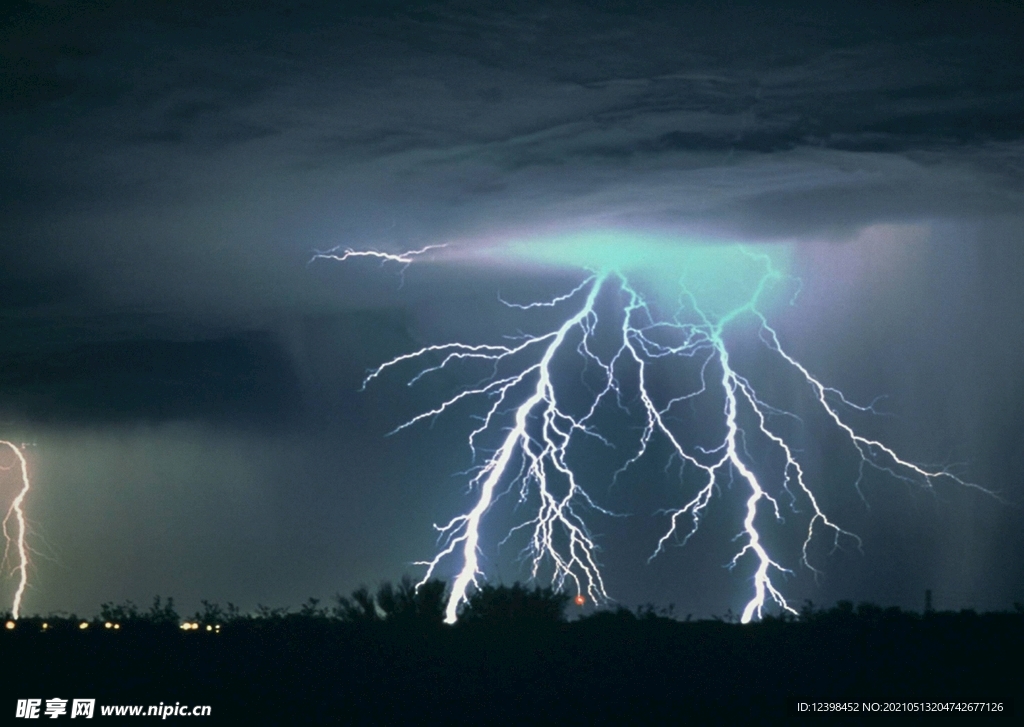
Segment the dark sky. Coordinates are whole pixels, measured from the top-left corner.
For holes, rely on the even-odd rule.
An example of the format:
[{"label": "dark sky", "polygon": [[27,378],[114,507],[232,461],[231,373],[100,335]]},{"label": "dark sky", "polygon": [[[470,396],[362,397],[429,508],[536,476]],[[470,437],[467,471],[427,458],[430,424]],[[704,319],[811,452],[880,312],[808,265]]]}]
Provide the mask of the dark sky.
[{"label": "dark sky", "polygon": [[[434,264],[400,270],[364,261],[342,265],[310,260],[315,251],[337,246],[398,251],[442,242],[463,253],[557,230],[660,229],[685,239],[788,244],[803,291],[775,320],[783,344],[822,380],[861,402],[883,395],[884,415],[863,424],[911,461],[954,466],[962,478],[1000,492],[1012,505],[941,481],[932,492],[876,476],[865,483],[866,507],[838,463],[818,483],[837,515],[865,544],[823,558],[817,584],[805,569],[784,583],[793,602],[848,599],[919,608],[931,588],[938,608],[1007,608],[1024,598],[1024,43],[1024,10],[1018,2],[516,2],[315,2],[38,2],[4,3],[0,36],[0,437],[25,443],[35,485],[28,503],[34,559],[24,611],[94,613],[101,602],[172,595],[188,610],[204,598],[242,606],[291,604],[422,571],[411,564],[434,554],[434,524],[466,509],[468,411],[386,438],[386,433],[461,383],[456,374],[411,393],[395,378],[358,391],[366,369],[427,344],[490,341],[519,325],[496,295],[522,300],[563,294],[582,278],[568,271]],[[664,526],[646,501],[627,520],[593,520],[611,595],[628,605],[649,601],[701,616],[740,610],[749,595],[749,573],[725,571],[738,514],[726,489],[705,531],[648,566],[643,562]],[[807,458],[830,464],[836,437],[807,435]],[[488,576],[510,582],[527,574],[492,549]],[[613,499],[607,482],[595,482],[592,494]]]}]

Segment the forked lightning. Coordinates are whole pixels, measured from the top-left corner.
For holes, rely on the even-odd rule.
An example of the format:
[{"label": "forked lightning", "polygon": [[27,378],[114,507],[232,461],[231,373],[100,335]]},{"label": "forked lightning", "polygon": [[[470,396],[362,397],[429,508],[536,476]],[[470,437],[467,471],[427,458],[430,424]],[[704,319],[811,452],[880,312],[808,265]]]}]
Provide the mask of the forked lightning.
[{"label": "forked lightning", "polygon": [[[795,513],[803,506],[808,518],[802,549],[802,565],[814,571],[808,551],[814,538],[825,534],[837,548],[844,540],[859,548],[861,540],[828,516],[807,481],[789,432],[776,422],[796,416],[761,399],[750,379],[735,370],[725,334],[733,328],[755,330],[772,357],[805,384],[813,402],[851,444],[860,461],[857,489],[866,466],[929,487],[937,477],[975,488],[949,471],[923,467],[905,460],[881,442],[860,435],[848,421],[849,412],[874,410],[850,402],[839,390],[825,385],[785,351],[763,311],[763,297],[784,279],[767,255],[744,251],[745,259],[761,270],[740,304],[714,314],[681,282],[674,311],[661,316],[619,268],[593,269],[577,287],[548,301],[508,305],[528,313],[540,307],[565,312],[560,324],[540,335],[521,335],[500,345],[435,344],[393,359],[368,372],[363,387],[386,374],[424,361],[407,382],[411,386],[433,372],[469,362],[485,363],[490,374],[397,427],[392,433],[437,417],[468,400],[480,402],[480,423],[467,437],[476,465],[469,483],[476,499],[470,510],[439,527],[441,550],[425,566],[424,583],[443,563],[453,558],[459,567],[447,602],[446,622],[456,622],[459,608],[484,574],[480,562],[483,522],[502,494],[513,493],[529,513],[511,531],[527,533],[526,555],[533,578],[549,567],[553,584],[599,603],[609,599],[596,553],[597,545],[583,518],[586,513],[613,514],[590,498],[569,460],[570,445],[586,436],[611,444],[597,426],[599,409],[612,407],[643,421],[629,443],[616,436],[617,444],[635,450],[615,477],[645,456],[654,437],[664,438],[678,459],[697,474],[697,490],[683,505],[667,510],[668,528],[653,546],[652,559],[672,540],[686,541],[696,533],[718,487],[729,481],[738,481],[746,493],[737,551],[728,565],[751,573],[753,593],[742,611],[742,623],[762,616],[768,603],[795,614],[779,587],[782,576],[792,571],[769,553],[758,525],[766,518],[782,521],[781,494]],[[724,432],[714,447],[685,442],[677,424],[680,408],[708,398],[721,404],[720,421],[707,423],[710,430]],[[583,370],[597,372],[598,385],[586,388],[589,401],[583,412],[568,405],[556,371],[569,357]],[[697,372],[698,385],[667,400],[657,398],[652,368],[667,361]],[[320,255],[343,261],[359,256],[408,266],[433,247],[400,254],[348,250],[340,255]],[[754,437],[779,453],[782,465],[767,479],[768,463],[754,460],[747,443]],[[613,326],[615,346],[599,354],[598,325]],[[478,442],[486,436],[496,444],[481,458]]]}]

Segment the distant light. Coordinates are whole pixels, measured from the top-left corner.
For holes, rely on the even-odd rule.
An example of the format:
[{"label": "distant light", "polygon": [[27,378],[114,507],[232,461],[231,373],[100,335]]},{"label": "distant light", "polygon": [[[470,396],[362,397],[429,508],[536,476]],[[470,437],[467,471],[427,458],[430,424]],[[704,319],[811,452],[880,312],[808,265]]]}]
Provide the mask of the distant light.
[{"label": "distant light", "polygon": [[574,602],[577,606],[583,606],[586,602],[586,598],[580,594],[575,597]]},{"label": "distant light", "polygon": [[8,620],[5,624],[5,628],[8,630],[12,630],[15,628],[16,624],[13,620]]},{"label": "distant light", "polygon": [[89,625],[88,622],[82,621],[79,625],[80,630],[84,630],[88,628]]},{"label": "distant light", "polygon": [[120,624],[115,623],[113,626],[114,629],[116,630],[120,628]]},{"label": "distant light", "polygon": [[43,623],[42,625],[42,629],[45,630],[46,630],[49,628],[49,624],[47,623]]},{"label": "distant light", "polygon": [[213,630],[213,628],[211,625],[207,625],[206,628],[206,629],[208,632]]},{"label": "distant light", "polygon": [[112,623],[108,621],[108,622],[105,623],[105,628],[108,629],[112,628]]}]

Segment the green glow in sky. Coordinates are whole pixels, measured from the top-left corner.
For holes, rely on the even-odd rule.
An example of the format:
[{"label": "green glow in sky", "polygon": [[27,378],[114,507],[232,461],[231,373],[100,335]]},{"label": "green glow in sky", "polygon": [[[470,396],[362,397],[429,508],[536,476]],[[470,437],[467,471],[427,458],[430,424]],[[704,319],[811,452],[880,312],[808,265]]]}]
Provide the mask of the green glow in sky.
[{"label": "green glow in sky", "polygon": [[502,259],[547,267],[583,269],[599,273],[620,273],[648,296],[656,298],[662,305],[672,305],[684,291],[690,291],[697,303],[712,320],[720,319],[750,302],[764,282],[757,304],[762,310],[781,299],[789,301],[797,282],[788,278],[790,247],[784,244],[741,245],[737,243],[711,242],[673,235],[616,231],[597,231],[534,238],[509,242],[501,248]]}]

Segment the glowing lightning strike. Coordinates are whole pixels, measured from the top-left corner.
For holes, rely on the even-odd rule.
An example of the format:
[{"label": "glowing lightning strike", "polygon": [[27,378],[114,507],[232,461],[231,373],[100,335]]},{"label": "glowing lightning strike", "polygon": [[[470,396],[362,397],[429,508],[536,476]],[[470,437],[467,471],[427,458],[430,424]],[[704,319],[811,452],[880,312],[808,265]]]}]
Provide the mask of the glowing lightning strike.
[{"label": "glowing lightning strike", "polygon": [[[2,524],[2,529],[5,540],[3,563],[7,563],[12,543],[16,554],[16,562],[11,573],[16,573],[18,582],[14,597],[11,611],[13,619],[18,620],[22,600],[27,584],[28,550],[26,543],[27,524],[24,509],[24,501],[31,488],[28,473],[27,462],[20,448],[8,441],[0,440],[0,445],[9,448],[16,456],[21,477],[21,487],[8,510]],[[9,530],[9,523],[13,519],[16,532],[13,538]]]},{"label": "glowing lightning strike", "polygon": [[[689,520],[683,544],[696,532],[719,483],[737,477],[748,489],[739,547],[728,567],[752,560],[754,594],[742,611],[742,623],[761,617],[769,597],[779,608],[795,614],[772,578],[792,572],[768,555],[757,521],[766,516],[782,521],[778,495],[784,492],[794,513],[798,502],[808,503],[810,518],[802,548],[802,564],[817,574],[807,554],[812,541],[821,530],[830,532],[834,550],[844,538],[861,547],[860,538],[831,521],[806,482],[802,466],[772,418],[799,418],[760,399],[749,379],[735,371],[725,340],[726,329],[741,321],[756,324],[761,342],[809,386],[814,400],[850,442],[859,456],[858,493],[865,466],[928,486],[938,477],[993,494],[944,470],[927,469],[907,461],[880,442],[861,436],[840,416],[841,407],[863,412],[875,410],[849,402],[839,390],[825,386],[786,352],[759,306],[768,288],[784,279],[767,256],[744,251],[745,259],[762,268],[750,297],[724,314],[710,315],[698,303],[697,295],[680,280],[678,307],[671,317],[659,316],[617,267],[595,271],[574,289],[549,301],[504,305],[523,310],[577,306],[560,326],[544,334],[518,337],[508,345],[441,344],[399,356],[368,372],[363,387],[392,368],[423,359],[436,361],[415,373],[407,385],[457,362],[487,362],[491,375],[395,428],[393,434],[427,418],[432,420],[467,399],[490,400],[480,425],[469,434],[469,447],[477,460],[477,439],[500,431],[499,444],[469,480],[477,501],[470,511],[438,527],[443,546],[433,559],[418,564],[426,567],[425,583],[445,558],[461,556],[462,563],[449,596],[445,621],[455,623],[458,609],[482,572],[479,561],[481,522],[499,496],[517,490],[520,505],[536,496],[536,513],[511,531],[527,530],[530,539],[524,551],[535,579],[546,562],[553,568],[552,583],[560,589],[570,580],[580,601],[584,593],[596,603],[609,600],[595,554],[597,547],[580,514],[585,510],[613,514],[596,504],[582,488],[567,458],[570,443],[585,435],[611,445],[595,428],[596,413],[606,398],[630,415],[630,400],[636,403],[644,422],[635,453],[615,474],[615,479],[644,456],[655,434],[665,439],[681,462],[699,471],[702,484],[686,505],[667,511],[670,526],[657,543],[652,559],[682,530],[681,520]],[[678,417],[675,408],[717,395],[721,395],[724,434],[715,447],[685,447],[670,423]],[[555,358],[576,354],[586,368],[597,371],[601,386],[587,389],[590,399],[585,414],[574,416],[553,375]],[[648,383],[649,368],[661,360],[698,361],[699,388],[658,404]],[[757,436],[781,453],[784,461],[776,487],[767,487],[747,448],[748,436]],[[614,351],[602,357],[597,352],[600,302],[610,300],[618,312]],[[342,255],[317,255],[343,261],[356,256],[403,264],[403,269],[430,248],[399,254],[348,250]],[[626,397],[622,384],[629,373],[635,395]]]},{"label": "glowing lightning strike", "polygon": [[356,258],[371,258],[380,260],[382,265],[388,262],[397,262],[402,264],[402,272],[419,257],[433,250],[445,248],[446,244],[428,245],[418,250],[408,251],[400,253],[387,253],[376,251],[359,251],[348,248],[341,250],[337,248],[322,252],[317,252],[309,262],[321,259],[326,259],[341,262]]},{"label": "glowing lightning strike", "polygon": [[[461,542],[464,566],[455,580],[446,610],[446,622],[453,623],[470,584],[476,585],[476,576],[480,573],[477,556],[480,520],[492,503],[497,485],[508,472],[513,455],[518,451],[524,459],[517,477],[522,483],[520,499],[525,501],[530,483],[537,487],[541,501],[537,516],[519,528],[532,524],[534,528],[529,548],[533,556],[532,573],[535,578],[545,554],[553,560],[555,571],[553,579],[560,588],[567,578],[573,580],[578,596],[583,588],[593,600],[606,599],[607,595],[593,552],[595,547],[584,524],[573,507],[575,500],[580,500],[593,507],[597,507],[579,486],[564,458],[573,430],[584,430],[584,425],[559,409],[551,379],[551,361],[572,328],[592,325],[595,301],[603,278],[588,280],[590,289],[581,309],[552,334],[529,338],[518,347],[472,355],[497,362],[527,346],[544,342],[541,360],[515,376],[494,380],[481,388],[466,391],[445,402],[438,408],[409,422],[440,412],[466,395],[481,394],[496,395],[483,423],[471,436],[471,447],[475,435],[484,431],[511,391],[531,374],[536,374],[537,380],[528,398],[515,409],[515,423],[496,452],[471,481],[481,489],[477,503],[467,515],[457,517],[439,530],[449,536],[447,546],[432,561],[420,563],[427,566],[426,580],[443,557],[453,552]],[[557,496],[549,486],[549,476],[552,469],[562,474],[569,484],[565,494]],[[555,528],[561,528],[569,539],[568,555],[561,554],[554,544]],[[540,436],[531,436],[527,427],[531,416],[541,419]]]}]

